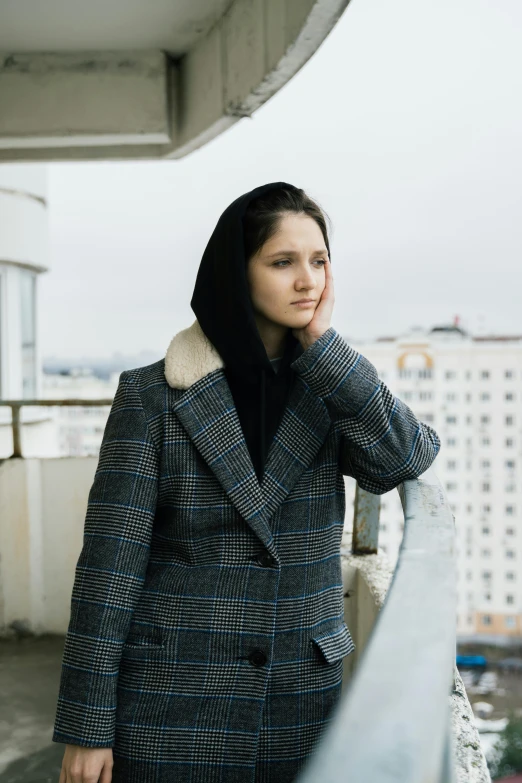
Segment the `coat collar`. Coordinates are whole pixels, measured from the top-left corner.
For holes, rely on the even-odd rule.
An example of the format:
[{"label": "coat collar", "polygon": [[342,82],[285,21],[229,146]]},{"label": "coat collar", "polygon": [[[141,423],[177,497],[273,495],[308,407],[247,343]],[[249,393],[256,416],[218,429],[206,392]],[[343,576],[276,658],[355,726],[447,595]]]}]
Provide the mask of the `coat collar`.
[{"label": "coat collar", "polygon": [[179,389],[186,389],[209,373],[224,366],[222,358],[204,333],[197,319],[189,327],[178,332],[172,339],[168,347],[165,358],[165,376],[168,383],[171,387]]},{"label": "coat collar", "polygon": [[272,554],[278,557],[269,521],[313,459],[326,439],[331,420],[324,402],[312,392],[306,383],[297,375],[284,413],[268,452],[262,483],[258,481],[224,370],[224,362],[196,320],[191,326],[177,333],[171,340],[165,358],[165,377],[171,387],[183,391],[173,402],[173,409],[196,447],[241,515]]}]

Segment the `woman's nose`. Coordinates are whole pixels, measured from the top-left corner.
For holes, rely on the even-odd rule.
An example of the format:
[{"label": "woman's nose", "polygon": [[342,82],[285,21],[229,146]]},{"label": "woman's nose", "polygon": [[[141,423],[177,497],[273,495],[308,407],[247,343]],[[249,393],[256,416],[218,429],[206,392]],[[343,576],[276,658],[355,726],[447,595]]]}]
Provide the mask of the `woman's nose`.
[{"label": "woman's nose", "polygon": [[295,286],[297,290],[304,289],[302,288],[310,289],[315,286],[315,279],[312,270],[308,269],[300,270],[295,282]]}]

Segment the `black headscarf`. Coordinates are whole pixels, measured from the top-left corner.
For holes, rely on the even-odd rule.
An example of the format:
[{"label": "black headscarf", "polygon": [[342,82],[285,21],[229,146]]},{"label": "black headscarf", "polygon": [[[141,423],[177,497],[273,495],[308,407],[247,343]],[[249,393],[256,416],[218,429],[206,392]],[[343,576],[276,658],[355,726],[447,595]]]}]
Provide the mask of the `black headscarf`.
[{"label": "black headscarf", "polygon": [[191,306],[203,331],[223,359],[225,373],[257,476],[261,482],[268,450],[283,414],[292,386],[295,374],[290,365],[303,351],[289,328],[282,358],[277,374],[271,364],[256,325],[246,272],[246,263],[242,220],[250,201],[272,189],[282,187],[293,189],[293,185],[283,182],[265,184],[244,194],[231,203],[222,214],[208,242],[200,264],[191,301]]}]

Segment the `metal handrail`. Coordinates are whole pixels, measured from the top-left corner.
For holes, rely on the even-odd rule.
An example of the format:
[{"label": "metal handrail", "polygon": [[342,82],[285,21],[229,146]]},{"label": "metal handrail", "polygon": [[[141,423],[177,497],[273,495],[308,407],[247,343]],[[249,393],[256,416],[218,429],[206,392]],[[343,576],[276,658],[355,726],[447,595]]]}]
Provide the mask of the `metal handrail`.
[{"label": "metal handrail", "polygon": [[0,406],[6,406],[11,407],[12,414],[11,421],[13,436],[13,452],[9,458],[22,458],[20,410],[22,406],[29,406],[33,407],[44,406],[82,406],[86,407],[107,406],[112,406],[113,399],[73,399],[67,398],[65,399],[20,399],[0,400]]},{"label": "metal handrail", "polygon": [[[397,487],[402,503],[405,521],[404,532],[396,567],[387,594],[357,668],[317,745],[298,778],[299,783],[341,783],[346,780],[361,783],[453,783],[456,778],[451,726],[450,695],[453,683],[456,648],[456,571],[454,518],[440,482],[431,467],[419,479],[408,480]],[[353,542],[362,541],[357,518],[366,501],[372,511],[365,525],[376,533],[375,514],[378,505],[372,497],[362,501],[364,490],[356,487],[361,499],[355,508]],[[376,537],[370,535],[370,551],[377,545]]]}]

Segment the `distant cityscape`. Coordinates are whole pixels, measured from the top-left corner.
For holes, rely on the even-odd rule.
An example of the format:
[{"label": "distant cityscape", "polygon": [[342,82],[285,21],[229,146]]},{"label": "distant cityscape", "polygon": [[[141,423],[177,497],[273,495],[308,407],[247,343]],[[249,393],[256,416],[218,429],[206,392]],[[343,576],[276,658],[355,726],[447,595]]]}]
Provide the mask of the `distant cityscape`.
[{"label": "distant cityscape", "polygon": [[115,373],[152,363],[164,357],[153,351],[146,350],[134,355],[126,355],[116,351],[112,356],[107,358],[85,357],[64,358],[53,356],[42,359],[42,371],[47,374],[60,374],[65,375],[84,370],[89,370],[98,378],[107,380]]}]

